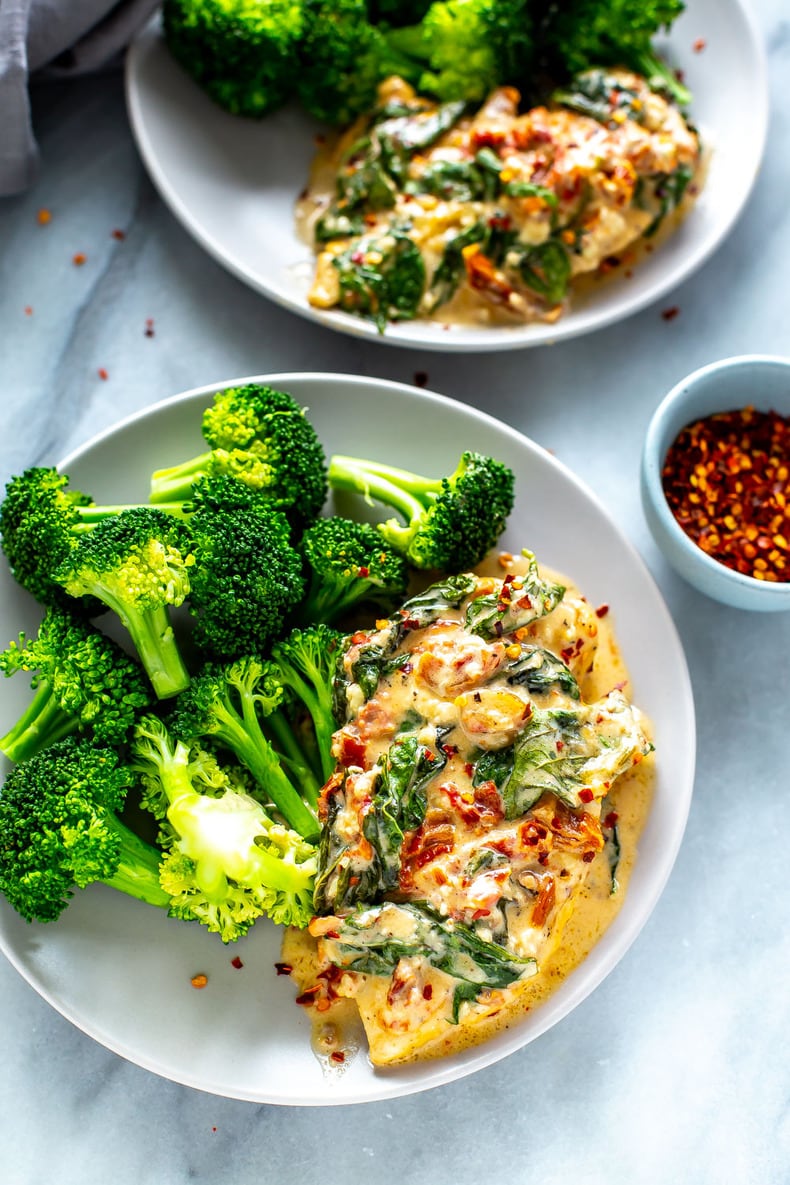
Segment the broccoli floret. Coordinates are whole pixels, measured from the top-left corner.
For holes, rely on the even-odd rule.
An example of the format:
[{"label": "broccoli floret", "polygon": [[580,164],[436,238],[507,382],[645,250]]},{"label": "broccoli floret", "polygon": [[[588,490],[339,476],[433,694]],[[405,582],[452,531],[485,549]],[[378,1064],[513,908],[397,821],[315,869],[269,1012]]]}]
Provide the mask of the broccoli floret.
[{"label": "broccoli floret", "polygon": [[402,64],[399,72],[421,92],[446,100],[461,99],[471,102],[481,102],[493,88],[504,83],[517,83],[528,74],[533,52],[533,35],[527,0],[435,0],[418,25],[392,30],[387,37],[389,48],[410,61],[408,67]]},{"label": "broccoli floret", "polygon": [[377,526],[384,540],[401,553],[416,568],[442,570],[455,573],[475,567],[496,543],[503,530],[514,503],[514,474],[505,464],[477,453],[465,451],[452,476],[433,479],[378,463],[340,455],[332,457],[329,473],[330,485],[335,488],[357,491],[399,511],[406,520],[405,525],[393,518]]},{"label": "broccoli floret", "polygon": [[408,583],[408,567],[403,557],[383,540],[380,533],[373,526],[337,516],[320,519],[303,535],[300,546],[306,563],[309,583],[307,595],[299,609],[300,621],[332,623],[359,604],[370,604],[388,612],[405,597]]},{"label": "broccoli floret", "polygon": [[303,29],[303,4],[297,0],[166,0],[163,7],[163,25],[166,42],[173,56],[191,77],[222,107],[234,114],[260,118],[281,105],[293,91],[297,70],[297,45]]},{"label": "broccoli floret", "polygon": [[155,504],[189,501],[194,483],[203,477],[232,476],[265,495],[274,507],[285,512],[293,526],[303,527],[314,521],[322,508],[326,495],[326,461],[323,448],[304,411],[289,394],[264,386],[252,384],[216,392],[212,405],[204,412],[202,430],[210,450],[180,464],[153,473],[151,487],[151,502]]},{"label": "broccoli floret", "polygon": [[72,597],[94,596],[117,614],[128,632],[158,697],[163,699],[177,694],[188,685],[189,677],[178,648],[169,616],[169,607],[181,605],[189,592],[189,575],[194,558],[189,551],[183,525],[166,513],[154,508],[135,508],[103,521],[81,537],[54,573],[55,578]]},{"label": "broccoli floret", "polygon": [[668,28],[686,7],[681,0],[572,0],[566,3],[551,3],[544,18],[543,35],[550,65],[555,75],[569,77],[597,66],[625,66],[644,76],[652,88],[665,91],[680,105],[687,105],[691,100],[691,93],[653,50],[651,40],[661,28]]},{"label": "broccoli floret", "polygon": [[[174,734],[184,741],[195,741],[206,738],[230,750],[253,775],[266,801],[272,803],[290,826],[308,838],[318,832],[317,816],[313,808],[316,783],[295,785],[289,777],[271,739],[266,734],[266,720],[275,716],[283,701],[283,689],[277,668],[271,663],[253,656],[247,656],[231,664],[207,663],[193,678],[189,687],[176,701],[172,724]],[[312,802],[306,802],[303,794],[311,798]]]},{"label": "broccoli floret", "polygon": [[366,0],[306,0],[304,34],[300,44],[300,65],[297,91],[300,101],[308,112],[319,119],[334,124],[345,124],[374,105],[378,83],[387,72],[385,64],[387,49],[384,33],[369,22]]},{"label": "broccoli floret", "polygon": [[[3,549],[15,579],[43,604],[62,604],[75,608],[74,602],[55,581],[52,574],[81,536],[101,521],[113,517],[130,506],[97,505],[89,495],[68,487],[70,479],[51,467],[33,467],[12,478],[6,487],[6,495],[0,510],[0,527]],[[84,604],[85,611],[94,613],[101,610],[96,601]],[[161,509],[180,515],[181,507],[164,505]]]},{"label": "broccoli floret", "polygon": [[[189,609],[195,616],[194,641],[202,652],[217,660],[229,660],[267,647],[283,633],[286,619],[305,593],[301,557],[290,542],[290,527],[284,515],[270,505],[267,500],[230,478],[205,479],[195,498],[198,508],[188,522],[195,562],[190,571]],[[228,487],[236,486],[246,497],[240,497],[238,508],[231,508]]]},{"label": "broccoli floret", "polygon": [[171,899],[159,882],[160,853],[133,833],[118,817],[134,776],[112,749],[97,747],[89,740],[69,737],[12,769],[0,795],[0,890],[17,912],[28,921],[55,921],[71,899],[74,887],[83,888],[97,880],[157,907],[168,908]]},{"label": "broccoli floret", "polygon": [[331,775],[336,765],[331,752],[332,736],[338,726],[333,713],[333,686],[341,651],[342,635],[322,623],[303,629],[295,629],[273,648],[272,656],[283,684],[292,694],[296,701],[306,708],[311,719],[318,752],[318,771],[324,783]]},{"label": "broccoli floret", "polygon": [[145,717],[136,728],[132,760],[146,787],[145,804],[155,803],[155,814],[166,813],[165,854],[160,871],[161,884],[170,896],[170,916],[198,920],[226,942],[237,940],[261,915],[286,925],[306,926],[312,915],[312,897],[317,851],[294,831],[272,820],[259,802],[241,789],[212,756],[171,737],[162,721],[154,717]]},{"label": "broccoli floret", "polygon": [[83,620],[61,608],[51,608],[45,615],[35,639],[27,639],[23,634],[0,655],[0,668],[7,677],[19,671],[34,672],[32,683],[35,695],[28,708],[8,733],[0,739],[0,750],[12,761],[26,760],[49,745],[79,730],[92,736],[96,742],[117,745],[125,740],[138,713],[151,705],[152,698],[148,682],[140,665],[107,636]]}]

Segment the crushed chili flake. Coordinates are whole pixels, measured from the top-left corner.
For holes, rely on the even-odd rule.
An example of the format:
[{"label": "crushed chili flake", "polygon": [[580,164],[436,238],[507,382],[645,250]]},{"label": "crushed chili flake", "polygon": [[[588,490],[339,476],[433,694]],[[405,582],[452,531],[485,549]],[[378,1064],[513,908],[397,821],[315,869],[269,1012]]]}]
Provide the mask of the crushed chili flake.
[{"label": "crushed chili flake", "polygon": [[703,38],[697,38],[693,43],[692,48],[695,53],[699,53],[703,51],[706,47],[707,41]]},{"label": "crushed chili flake", "polygon": [[603,821],[603,826],[608,829],[612,829],[618,821],[619,816],[616,811],[610,811],[605,817]]},{"label": "crushed chili flake", "polygon": [[277,975],[290,975],[293,969],[290,964],[283,962],[275,962],[275,967]]},{"label": "crushed chili flake", "polygon": [[579,799],[584,803],[588,803],[592,801],[594,797],[593,791],[588,787],[584,787],[579,792]]},{"label": "crushed chili flake", "polygon": [[202,989],[206,987],[208,982],[208,978],[206,974],[200,973],[193,976],[190,982],[194,989]]},{"label": "crushed chili flake", "polygon": [[424,999],[429,1000],[432,998],[433,992],[433,986],[429,983],[424,985],[422,993]]},{"label": "crushed chili flake", "polygon": [[125,232],[119,228],[114,228],[111,233],[111,237],[117,241],[123,241],[126,236]]},{"label": "crushed chili flake", "polygon": [[666,500],[679,525],[698,547],[712,558],[743,575],[770,582],[790,582],[790,419],[774,411],[762,412],[751,407],[715,414],[685,426],[669,449],[662,470],[662,482]]},{"label": "crushed chili flake", "polygon": [[46,225],[51,221],[52,217],[51,210],[42,207],[37,213],[37,222],[41,225]]},{"label": "crushed chili flake", "polygon": [[97,372],[98,376],[101,380],[106,381],[109,377],[108,371],[104,367],[100,367]]},{"label": "crushed chili flake", "polygon": [[238,955],[230,960],[231,966],[237,969],[241,969],[244,965],[242,960]]},{"label": "crushed chili flake", "polygon": [[28,316],[32,316],[33,314],[33,310],[32,306],[25,306],[24,311],[25,315]]},{"label": "crushed chili flake", "polygon": [[666,321],[670,321],[676,318],[679,314],[680,310],[678,306],[673,306],[663,310],[661,314],[662,318]]},{"label": "crushed chili flake", "polygon": [[87,262],[87,257],[85,253],[81,252],[77,252],[72,256],[72,261],[75,266],[82,266]]},{"label": "crushed chili flake", "polygon": [[429,377],[427,372],[423,371],[417,371],[414,375],[414,385],[421,388],[425,388],[427,385]]},{"label": "crushed chili flake", "polygon": [[595,613],[598,618],[603,618],[608,614],[609,610],[609,604],[603,603],[596,608]]},{"label": "crushed chili flake", "polygon": [[345,1053],[339,1050],[335,1050],[330,1053],[330,1059],[334,1062],[340,1064],[344,1063],[345,1059]]},{"label": "crushed chili flake", "polygon": [[155,336],[154,326],[154,322],[153,318],[147,318],[145,324],[144,335],[149,338]]}]

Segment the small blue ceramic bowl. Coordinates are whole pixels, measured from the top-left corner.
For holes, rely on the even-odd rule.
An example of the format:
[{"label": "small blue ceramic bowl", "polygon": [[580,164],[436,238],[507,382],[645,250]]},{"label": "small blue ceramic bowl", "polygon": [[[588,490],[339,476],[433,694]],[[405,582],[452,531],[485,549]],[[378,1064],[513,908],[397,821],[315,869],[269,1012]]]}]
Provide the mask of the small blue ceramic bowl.
[{"label": "small blue ceramic bowl", "polygon": [[683,427],[707,415],[739,409],[752,404],[759,411],[773,411],[790,418],[790,359],[760,355],[733,357],[708,365],[692,373],[671,390],[654,413],[647,434],[642,455],[641,476],[642,503],[649,526],[658,545],[679,574],[700,591],[721,602],[737,608],[764,611],[790,609],[790,583],[770,583],[740,574],[710,557],[689,538],[674,518],[663,492],[661,474],[667,452]]}]

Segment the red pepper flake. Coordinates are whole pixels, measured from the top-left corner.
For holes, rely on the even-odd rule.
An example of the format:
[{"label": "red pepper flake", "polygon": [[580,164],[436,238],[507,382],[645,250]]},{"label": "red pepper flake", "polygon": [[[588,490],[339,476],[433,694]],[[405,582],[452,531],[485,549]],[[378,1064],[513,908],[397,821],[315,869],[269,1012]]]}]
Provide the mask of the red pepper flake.
[{"label": "red pepper flake", "polygon": [[290,964],[283,962],[275,962],[274,965],[278,976],[286,975],[290,975],[293,969]]},{"label": "red pepper flake", "polygon": [[100,367],[97,372],[98,376],[102,381],[106,381],[109,377],[108,371],[104,367]]},{"label": "red pepper flake", "polygon": [[114,228],[111,233],[111,237],[117,241],[124,241],[126,236],[125,232],[119,228]]},{"label": "red pepper flake", "polygon": [[693,52],[698,53],[702,52],[706,47],[707,41],[703,38],[697,38],[692,45]]},{"label": "red pepper flake", "polygon": [[433,986],[429,983],[424,985],[422,993],[424,1000],[432,1000],[433,990]]},{"label": "red pepper flake", "polygon": [[236,969],[240,969],[244,966],[243,962],[238,955],[231,959],[231,966]]},{"label": "red pepper flake", "polygon": [[586,863],[591,863],[594,859],[596,854],[595,851],[589,850],[582,853],[582,861]]},{"label": "red pepper flake", "polygon": [[32,316],[33,314],[33,307],[28,305],[24,307],[24,312],[26,316]]},{"label": "red pepper flake", "polygon": [[458,752],[458,746],[450,744],[444,744],[440,746],[441,751],[449,758],[455,756]]},{"label": "red pepper flake", "polygon": [[202,973],[198,973],[191,978],[191,984],[194,989],[202,989],[206,987],[208,982],[208,978],[206,974]]},{"label": "red pepper flake", "polygon": [[216,1126],[212,1126],[211,1131],[216,1134],[217,1128]]},{"label": "red pepper flake", "polygon": [[87,257],[85,253],[80,252],[73,254],[72,260],[73,264],[79,267],[84,265],[87,261]]},{"label": "red pepper flake", "polygon": [[321,992],[321,984],[316,984],[306,989],[296,997],[295,1002],[299,1005],[305,1006],[313,1004],[316,996]]},{"label": "red pepper flake", "polygon": [[362,579],[366,579],[370,575],[370,571],[368,567],[363,565],[358,568],[358,577]]},{"label": "red pepper flake", "polygon": [[52,215],[50,210],[46,208],[42,208],[38,210],[36,217],[39,225],[46,225],[50,223],[52,218]]},{"label": "red pepper flake", "polygon": [[491,912],[489,909],[482,908],[475,910],[472,916],[473,920],[479,920],[485,917],[489,917]]},{"label": "red pepper flake", "polygon": [[421,388],[425,388],[427,386],[429,378],[428,373],[424,371],[417,371],[414,375],[414,385]]},{"label": "red pepper flake", "polygon": [[680,311],[679,306],[674,306],[664,309],[661,314],[662,318],[663,319],[668,322],[674,320],[679,315]]},{"label": "red pepper flake", "polygon": [[594,797],[593,791],[588,787],[583,787],[579,792],[579,799],[584,803],[588,803],[592,801]]},{"label": "red pepper flake", "polygon": [[154,328],[154,322],[153,318],[147,318],[145,324],[144,335],[150,338],[154,337],[155,333]]},{"label": "red pepper flake", "polygon": [[345,1061],[345,1052],[338,1050],[331,1052],[330,1056],[330,1060],[338,1064],[343,1064]]},{"label": "red pepper flake", "polygon": [[790,419],[775,412],[759,412],[751,407],[715,414],[685,426],[667,452],[662,472],[662,483],[667,502],[678,523],[693,542],[710,557],[740,573],[764,581],[786,583],[790,578]]},{"label": "red pepper flake", "polygon": [[609,604],[603,603],[596,608],[595,613],[598,618],[602,618],[606,616],[609,612]]},{"label": "red pepper flake", "polygon": [[610,811],[605,817],[603,821],[604,828],[612,829],[617,822],[619,817],[618,813],[614,811]]}]

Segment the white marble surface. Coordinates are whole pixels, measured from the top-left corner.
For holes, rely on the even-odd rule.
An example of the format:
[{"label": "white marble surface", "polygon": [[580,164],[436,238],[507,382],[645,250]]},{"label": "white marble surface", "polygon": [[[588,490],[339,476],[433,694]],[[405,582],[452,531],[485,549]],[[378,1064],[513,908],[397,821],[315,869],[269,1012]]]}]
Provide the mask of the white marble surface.
[{"label": "white marble surface", "polygon": [[[425,370],[432,388],[487,409],[554,450],[596,491],[645,555],[668,601],[686,646],[698,707],[699,757],[694,803],[680,857],[663,897],[638,941],[608,980],[562,1024],[506,1061],[448,1087],[397,1101],[320,1111],[259,1106],[209,1096],[161,1080],[105,1051],[48,1007],[6,962],[0,959],[0,1180],[3,1185],[181,1185],[186,1182],[342,1185],[363,1175],[384,1185],[418,1179],[473,1185],[486,1178],[573,1185],[785,1185],[790,1179],[790,1079],[786,1039],[790,941],[786,902],[790,617],[747,615],[706,601],[669,572],[648,536],[637,496],[638,453],[651,409],[676,379],[702,363],[740,352],[790,353],[787,282],[790,266],[790,14],[785,0],[753,0],[769,51],[773,109],[766,162],[749,207],[730,237],[703,270],[663,302],[618,327],[554,348],[501,356],[443,357],[362,344],[309,324],[267,303],[227,275],[187,237],[153,192],[131,142],[118,75],[37,91],[34,110],[45,166],[33,192],[0,205],[0,480],[27,464],[55,459],[125,413],[185,388],[244,374],[304,368],[367,373],[408,381]],[[48,227],[35,220],[41,206],[53,211]],[[667,303],[681,310],[672,322],[660,317]],[[88,256],[82,268],[71,263],[76,251]]]}]

